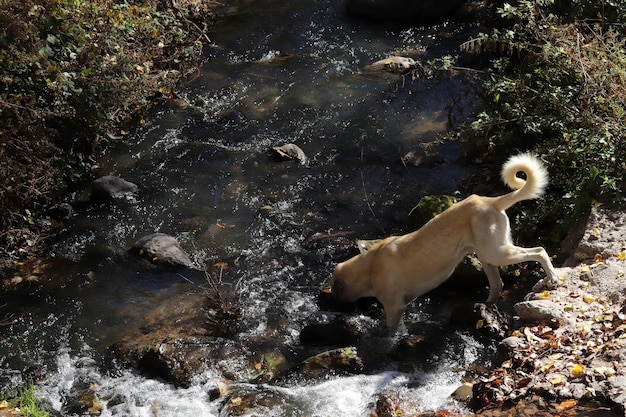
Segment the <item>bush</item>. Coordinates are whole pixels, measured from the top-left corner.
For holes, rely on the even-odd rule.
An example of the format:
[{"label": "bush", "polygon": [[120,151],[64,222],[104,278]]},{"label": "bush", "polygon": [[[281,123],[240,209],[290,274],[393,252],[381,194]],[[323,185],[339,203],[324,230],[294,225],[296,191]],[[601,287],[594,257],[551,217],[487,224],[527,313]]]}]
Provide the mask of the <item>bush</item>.
[{"label": "bush", "polygon": [[37,239],[37,232],[31,229],[39,212],[54,202],[63,188],[88,172],[94,157],[109,138],[118,136],[122,126],[151,105],[150,98],[169,92],[201,54],[203,42],[208,39],[205,33],[206,25],[211,19],[213,0],[147,1],[121,0],[5,0],[0,5],[0,132],[2,139],[0,146],[0,247],[5,248],[5,255],[14,248],[31,244]]},{"label": "bush", "polygon": [[513,3],[493,2],[499,22],[497,26],[464,45],[465,50],[491,55],[491,64],[486,72],[484,86],[485,108],[472,124],[472,137],[490,150],[492,154],[506,156],[515,150],[533,150],[550,166],[552,176],[542,215],[563,225],[554,240],[558,243],[568,229],[590,206],[592,200],[623,206],[626,192],[626,143],[623,136],[626,123],[626,52],[622,22],[626,17],[626,1],[601,2],[604,7],[600,9],[596,0],[561,1],[558,9],[552,0],[521,0]]}]

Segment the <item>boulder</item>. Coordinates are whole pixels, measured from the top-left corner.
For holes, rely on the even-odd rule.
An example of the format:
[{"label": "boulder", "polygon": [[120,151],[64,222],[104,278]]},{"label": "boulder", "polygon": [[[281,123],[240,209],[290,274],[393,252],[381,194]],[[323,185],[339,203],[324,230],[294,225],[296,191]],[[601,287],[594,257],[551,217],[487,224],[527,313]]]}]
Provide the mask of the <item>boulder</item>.
[{"label": "boulder", "polygon": [[530,300],[515,304],[514,309],[517,314],[523,322],[532,322],[530,323],[545,321],[550,321],[548,320],[563,318],[563,312],[562,307],[558,304],[548,300]]},{"label": "boulder", "polygon": [[92,183],[91,202],[129,202],[133,203],[137,200],[138,192],[138,186],[131,182],[125,180],[119,177],[109,175],[98,178]]},{"label": "boulder", "polygon": [[451,15],[457,11],[467,0],[346,0],[346,8],[349,13],[378,21],[386,21],[406,23],[409,22],[426,22],[443,18]]},{"label": "boulder", "polygon": [[170,267],[196,268],[193,262],[174,237],[161,233],[155,233],[144,237],[137,241],[133,246],[132,251],[156,265]]},{"label": "boulder", "polygon": [[626,217],[626,212],[622,212],[604,208],[593,205],[590,213],[584,233],[575,251],[573,256],[575,263],[586,262],[592,260],[598,255],[605,259],[617,256],[625,250],[626,232],[625,233]]}]

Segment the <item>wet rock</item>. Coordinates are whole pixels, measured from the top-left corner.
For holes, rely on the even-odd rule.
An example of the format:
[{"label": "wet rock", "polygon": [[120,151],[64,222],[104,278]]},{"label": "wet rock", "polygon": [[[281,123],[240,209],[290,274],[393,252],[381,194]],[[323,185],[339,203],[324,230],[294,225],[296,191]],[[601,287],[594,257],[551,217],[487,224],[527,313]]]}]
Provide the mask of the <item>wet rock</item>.
[{"label": "wet rock", "polygon": [[445,195],[433,195],[422,197],[418,203],[409,213],[407,219],[407,226],[410,231],[418,230],[431,219],[453,205],[456,201],[453,196]]},{"label": "wet rock", "polygon": [[155,265],[170,267],[176,267],[195,268],[194,263],[175,238],[166,234],[160,233],[155,233],[144,237],[137,241],[133,246],[132,251]]},{"label": "wet rock", "polygon": [[292,403],[291,399],[282,392],[269,386],[253,385],[232,385],[230,388],[230,393],[224,402],[219,416],[230,417],[249,415],[300,415],[296,405]]},{"label": "wet rock", "polygon": [[514,309],[516,313],[523,322],[532,322],[530,323],[545,321],[562,318],[563,314],[563,308],[558,304],[548,300],[530,300],[515,304]]},{"label": "wet rock", "polygon": [[510,317],[501,311],[496,304],[492,303],[488,304],[482,303],[477,303],[472,305],[466,304],[457,307],[453,312],[451,318],[451,322],[473,328],[485,336],[495,339],[503,339],[509,328]]},{"label": "wet rock", "polygon": [[458,401],[466,402],[470,401],[473,395],[473,384],[469,383],[464,383],[456,389],[451,395],[452,398]]},{"label": "wet rock", "polygon": [[193,378],[201,374],[208,368],[217,369],[228,379],[245,379],[248,375],[247,358],[250,354],[246,346],[233,338],[213,336],[213,323],[208,323],[209,301],[204,293],[189,292],[188,284],[178,284],[186,288],[175,290],[176,296],[172,296],[172,291],[166,291],[152,299],[152,308],[143,314],[141,321],[120,340],[109,346],[106,360],[111,368],[133,368],[145,375],[160,378],[177,386],[188,386]]},{"label": "wet rock", "polygon": [[289,369],[286,357],[280,352],[276,350],[268,352],[262,354],[260,360],[254,364],[254,370],[251,378],[251,382],[258,383],[266,383],[274,380]]},{"label": "wet rock", "polygon": [[357,326],[342,318],[329,323],[321,323],[308,325],[301,330],[300,337],[301,343],[305,345],[343,346],[355,344],[360,340],[361,335]]},{"label": "wet rock", "polygon": [[297,366],[294,371],[307,378],[317,378],[326,376],[333,373],[348,373],[352,374],[361,372],[363,369],[363,364],[361,359],[357,354],[356,348],[352,347],[345,347],[324,352],[307,359]]},{"label": "wet rock", "polygon": [[312,261],[318,260],[325,264],[329,258],[334,259],[346,259],[350,258],[358,253],[355,244],[354,232],[348,231],[337,231],[333,232],[318,232],[306,238],[302,246],[310,253],[308,255],[313,258]]},{"label": "wet rock", "polygon": [[407,21],[426,22],[442,18],[451,15],[456,11],[464,4],[466,0],[346,0],[346,8],[349,13],[378,21],[409,22]]},{"label": "wet rock", "polygon": [[404,74],[410,71],[416,67],[416,62],[414,59],[407,57],[396,56],[393,56],[380,60],[368,65],[364,67],[364,72],[369,73],[375,73],[386,72],[400,74]]},{"label": "wet rock", "polygon": [[99,178],[94,181],[92,185],[91,198],[91,202],[136,202],[138,195],[138,186],[131,182],[125,180],[119,177],[107,175]]},{"label": "wet rock", "polygon": [[273,147],[271,150],[271,154],[277,158],[281,160],[295,160],[299,161],[302,165],[306,165],[309,161],[308,158],[302,149],[298,146],[291,143],[285,144],[285,145]]},{"label": "wet rock", "polygon": [[74,415],[95,414],[99,414],[102,409],[103,408],[94,391],[88,383],[78,382],[80,383],[75,383],[65,400],[66,402],[63,408],[64,415]]}]

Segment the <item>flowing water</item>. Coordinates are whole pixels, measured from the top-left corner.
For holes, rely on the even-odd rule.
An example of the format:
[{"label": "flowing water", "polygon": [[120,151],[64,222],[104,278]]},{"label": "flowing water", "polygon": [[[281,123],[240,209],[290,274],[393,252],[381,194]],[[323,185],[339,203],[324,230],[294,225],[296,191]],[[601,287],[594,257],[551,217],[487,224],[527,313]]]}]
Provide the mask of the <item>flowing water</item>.
[{"label": "flowing water", "polygon": [[[0,347],[0,377],[7,388],[18,385],[28,374],[38,376],[37,394],[47,399],[53,409],[67,413],[66,397],[81,382],[92,381],[96,395],[103,400],[103,416],[220,416],[220,401],[210,401],[209,392],[224,378],[217,369],[208,369],[184,389],[127,369],[106,370],[105,349],[138,326],[155,305],[196,288],[205,276],[197,270],[180,273],[146,269],[126,252],[139,237],[159,231],[175,236],[198,265],[228,264],[222,280],[239,287],[242,307],[239,338],[261,339],[264,345],[286,347],[312,355],[321,350],[300,345],[298,333],[310,320],[325,321],[337,316],[318,307],[317,296],[338,259],[332,250],[307,244],[315,233],[352,232],[351,237],[378,238],[391,233],[404,233],[406,215],[424,194],[453,193],[469,170],[456,163],[460,147],[453,143],[437,146],[442,163],[415,167],[401,162],[402,155],[432,141],[437,134],[467,119],[476,107],[475,90],[461,77],[436,76],[426,79],[362,73],[363,66],[403,50],[422,61],[460,53],[458,46],[475,30],[469,23],[445,22],[423,27],[397,27],[375,24],[346,16],[341,1],[323,0],[230,1],[239,11],[218,23],[201,70],[178,91],[180,98],[157,106],[101,164],[101,174],[114,174],[140,185],[140,195],[136,203],[109,206],[85,205],[56,237],[50,255],[72,262],[55,272],[67,276],[65,285],[17,300],[24,313],[13,325],[5,327]],[[287,399],[291,410],[268,409],[266,415],[366,416],[382,390],[392,391],[417,411],[455,407],[448,398],[473,366],[488,365],[494,349],[465,331],[448,327],[449,307],[439,298],[421,297],[406,314],[407,327],[427,328],[435,346],[422,356],[397,361],[382,359],[361,375],[337,375],[317,380],[290,379],[287,383],[262,386]],[[308,163],[276,161],[265,154],[269,148],[288,143],[296,144],[308,155]],[[383,337],[372,341],[391,351],[396,339]],[[71,196],[74,200],[88,200],[88,184]],[[358,317],[363,326],[375,326],[380,318]],[[234,120],[223,120],[227,110]]]}]

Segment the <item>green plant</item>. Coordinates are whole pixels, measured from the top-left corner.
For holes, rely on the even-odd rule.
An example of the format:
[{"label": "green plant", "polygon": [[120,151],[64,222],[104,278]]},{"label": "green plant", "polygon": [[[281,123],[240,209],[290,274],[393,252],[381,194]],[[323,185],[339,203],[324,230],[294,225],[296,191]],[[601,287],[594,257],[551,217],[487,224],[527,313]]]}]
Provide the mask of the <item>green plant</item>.
[{"label": "green plant", "polygon": [[0,179],[0,256],[11,257],[23,252],[24,243],[36,240],[38,215],[57,200],[64,187],[89,174],[95,158],[109,140],[117,140],[125,124],[145,111],[159,94],[166,95],[200,58],[203,44],[207,41],[206,24],[212,20],[213,0],[144,1],[120,0],[3,0],[0,4]]},{"label": "green plant", "polygon": [[602,2],[602,14],[598,20],[598,1],[572,0],[568,10],[557,10],[553,0],[521,0],[514,3],[494,2],[498,26],[463,45],[466,51],[490,55],[490,64],[484,75],[484,89],[485,107],[472,124],[472,137],[495,155],[507,155],[514,150],[531,150],[539,154],[551,169],[552,178],[543,213],[563,224],[562,234],[587,209],[593,199],[607,203],[624,204],[626,185],[623,179],[626,172],[626,141],[623,134],[626,121],[626,48],[623,25],[608,24],[609,19],[626,18],[626,2]]},{"label": "green plant", "polygon": [[29,384],[21,388],[19,394],[17,401],[21,415],[25,417],[48,417],[49,413],[42,404],[41,400],[38,399],[35,394],[35,386],[31,381]]}]

